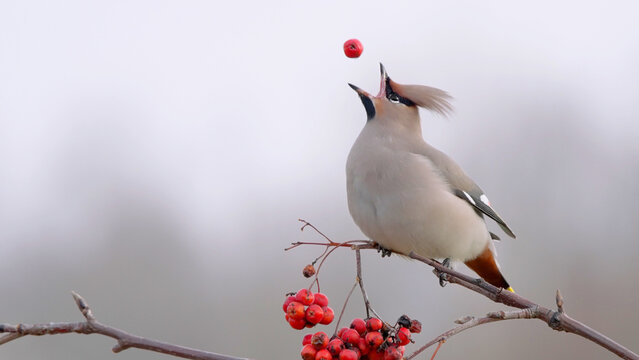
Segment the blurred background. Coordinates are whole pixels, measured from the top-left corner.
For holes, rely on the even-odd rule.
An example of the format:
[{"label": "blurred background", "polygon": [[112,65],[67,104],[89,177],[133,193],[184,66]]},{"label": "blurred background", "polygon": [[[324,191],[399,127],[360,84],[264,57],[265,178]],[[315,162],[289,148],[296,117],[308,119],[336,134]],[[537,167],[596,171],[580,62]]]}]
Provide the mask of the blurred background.
[{"label": "blurred background", "polygon": [[[454,96],[455,113],[448,120],[421,113],[425,139],[454,157],[490,196],[491,201],[519,237],[514,241],[489,224],[504,240],[497,244],[503,271],[520,295],[553,308],[555,289],[561,288],[569,314],[639,352],[638,212],[639,188],[639,30],[636,21],[639,5],[633,1],[539,1],[527,4],[504,1],[343,2],[79,1],[3,1],[0,6],[0,323],[35,323],[83,320],[69,293],[74,289],[86,298],[100,321],[139,335],[206,350],[259,359],[298,359],[302,334],[286,325],[281,308],[285,293],[309,285],[300,270],[323,250],[309,247],[283,252],[289,242],[322,240],[312,231],[300,232],[298,218],[307,219],[337,242],[363,238],[347,211],[344,168],[347,152],[366,120],[364,109],[347,81],[376,94],[381,60],[395,81],[444,88]],[[454,285],[441,289],[430,268],[395,257],[383,260],[373,251],[363,253],[364,279],[374,307],[389,322],[405,313],[424,322],[424,331],[414,338],[420,345],[453,326],[456,318],[505,308]],[[539,321],[509,321],[483,326],[453,337],[440,349],[437,359],[565,359],[616,359],[614,355],[576,336],[555,332]],[[113,340],[100,336],[65,335],[23,338],[0,347],[2,359],[168,359],[172,357],[133,349],[112,355]],[[320,284],[338,310],[355,278],[354,253],[344,250],[333,253],[324,266]],[[366,48],[360,59],[347,59],[341,50],[344,41],[356,36]],[[365,314],[357,292],[347,309],[346,320]]]}]

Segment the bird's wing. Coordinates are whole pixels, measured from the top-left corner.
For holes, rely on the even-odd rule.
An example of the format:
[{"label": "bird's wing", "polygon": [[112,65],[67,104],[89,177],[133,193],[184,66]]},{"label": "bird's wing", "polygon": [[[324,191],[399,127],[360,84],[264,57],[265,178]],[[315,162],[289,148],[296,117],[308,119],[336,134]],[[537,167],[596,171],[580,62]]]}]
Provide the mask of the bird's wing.
[{"label": "bird's wing", "polygon": [[481,191],[479,196],[474,195],[464,190],[458,189],[454,189],[454,194],[459,197],[467,201],[474,207],[478,210],[492,219],[499,225],[506,234],[513,238],[517,238],[515,235],[505,222],[496,212],[491,206],[489,201],[485,194]]},{"label": "bird's wing", "polygon": [[431,161],[439,171],[444,179],[448,182],[453,193],[460,198],[465,200],[479,211],[494,220],[509,237],[515,238],[515,235],[505,222],[492,207],[487,197],[481,188],[462,170],[460,166],[444,153],[425,143],[426,146],[420,148],[420,153]]}]

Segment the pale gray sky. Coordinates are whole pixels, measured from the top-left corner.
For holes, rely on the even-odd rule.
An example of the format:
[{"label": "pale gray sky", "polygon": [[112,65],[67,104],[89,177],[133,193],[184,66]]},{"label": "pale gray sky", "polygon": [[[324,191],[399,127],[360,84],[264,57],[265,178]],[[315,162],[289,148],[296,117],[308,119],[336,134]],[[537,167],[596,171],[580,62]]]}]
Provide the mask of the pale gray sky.
[{"label": "pale gray sky", "polygon": [[[139,334],[208,350],[262,359],[297,358],[303,334],[287,327],[280,309],[284,293],[308,285],[299,274],[302,267],[320,253],[318,248],[281,252],[290,241],[318,239],[311,233],[300,233],[297,218],[305,218],[338,241],[362,238],[346,208],[344,163],[351,145],[365,121],[365,112],[347,81],[376,94],[381,60],[396,82],[426,84],[450,91],[457,111],[448,120],[422,113],[425,139],[453,156],[483,188],[519,237],[497,244],[506,277],[522,295],[550,306],[557,287],[565,294],[568,312],[637,351],[639,288],[637,280],[639,172],[639,27],[636,22],[639,5],[633,1],[539,1],[527,4],[504,1],[343,2],[3,1],[0,5],[0,247],[0,322],[48,322],[80,319],[68,293],[73,289],[85,296],[101,320]],[[478,315],[503,308],[453,286],[441,289],[428,269],[400,259],[381,260],[372,252],[364,257],[366,281],[375,307],[390,320],[406,313],[424,321],[424,332],[415,339],[419,345],[451,327],[454,319],[464,315]],[[449,340],[437,359],[475,358],[550,358],[615,359],[612,355],[576,337],[554,333],[535,322],[488,325]],[[111,340],[71,336],[28,338],[0,347],[0,357],[16,359],[158,359],[158,355],[132,350],[116,355],[110,353]],[[335,304],[342,303],[354,276],[353,254],[343,251],[327,262],[322,286]],[[341,50],[344,40],[358,37],[366,48],[360,59],[347,59]],[[348,317],[364,315],[358,298],[349,306]]]}]

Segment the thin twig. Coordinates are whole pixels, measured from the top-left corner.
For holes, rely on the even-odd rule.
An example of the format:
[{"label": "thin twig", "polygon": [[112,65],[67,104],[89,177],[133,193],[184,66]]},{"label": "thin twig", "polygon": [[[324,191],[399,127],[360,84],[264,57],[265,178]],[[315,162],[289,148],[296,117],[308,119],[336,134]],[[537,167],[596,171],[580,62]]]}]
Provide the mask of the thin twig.
[{"label": "thin twig", "polygon": [[111,350],[116,353],[131,348],[136,348],[153,351],[179,357],[196,360],[247,360],[247,359],[189,348],[133,335],[119,329],[105,325],[97,321],[86,301],[76,293],[72,293],[78,308],[82,313],[86,320],[83,322],[73,322],[38,324],[33,325],[25,324],[12,325],[10,324],[0,324],[0,333],[8,333],[0,338],[1,344],[14,340],[22,336],[29,335],[37,336],[46,335],[52,335],[69,333],[92,334],[99,334],[113,338],[118,342]]},{"label": "thin twig", "polygon": [[363,278],[361,268],[361,259],[360,250],[359,248],[355,248],[356,257],[357,277],[357,278],[362,294],[366,311],[367,318],[370,318],[370,311],[371,305],[363,284]]},{"label": "thin twig", "polygon": [[507,312],[503,311],[489,313],[484,317],[479,318],[469,317],[465,317],[454,322],[461,324],[441,334],[421,347],[408,357],[405,359],[409,360],[412,359],[431,346],[437,343],[441,343],[435,353],[437,352],[442,342],[445,342],[449,338],[461,332],[477,326],[502,320],[522,319],[532,318],[536,315],[532,309],[523,309],[521,310],[511,311]]},{"label": "thin twig", "polygon": [[556,294],[556,302],[558,310],[560,313],[564,313],[564,301],[559,289],[557,289]]},{"label": "thin twig", "polygon": [[9,342],[21,337],[24,336],[16,333],[8,333],[1,337],[0,338],[0,345],[2,345]]},{"label": "thin twig", "polygon": [[347,296],[341,310],[337,321],[335,326],[335,330],[333,335],[336,335],[338,331],[340,322],[341,322],[344,313],[349,300],[351,296],[358,284],[358,283],[356,280],[352,287]]},{"label": "thin twig", "polygon": [[439,342],[437,347],[432,355],[430,360],[434,360],[434,359],[442,345],[445,341],[446,340],[443,340]]},{"label": "thin twig", "polygon": [[333,243],[333,241],[318,229],[313,225],[305,220],[301,219],[299,219],[297,220],[301,222],[304,224],[301,228],[300,230],[303,231],[306,227],[310,227],[316,232],[323,237],[330,243]]}]

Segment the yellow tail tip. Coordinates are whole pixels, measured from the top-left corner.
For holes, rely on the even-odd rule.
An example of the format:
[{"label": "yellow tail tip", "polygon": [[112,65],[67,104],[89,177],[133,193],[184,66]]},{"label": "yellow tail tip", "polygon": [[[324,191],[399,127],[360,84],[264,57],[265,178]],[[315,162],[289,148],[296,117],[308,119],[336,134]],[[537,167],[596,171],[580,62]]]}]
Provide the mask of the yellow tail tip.
[{"label": "yellow tail tip", "polygon": [[511,292],[514,293],[515,293],[514,289],[511,287],[507,288],[506,290]]}]

